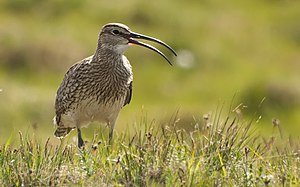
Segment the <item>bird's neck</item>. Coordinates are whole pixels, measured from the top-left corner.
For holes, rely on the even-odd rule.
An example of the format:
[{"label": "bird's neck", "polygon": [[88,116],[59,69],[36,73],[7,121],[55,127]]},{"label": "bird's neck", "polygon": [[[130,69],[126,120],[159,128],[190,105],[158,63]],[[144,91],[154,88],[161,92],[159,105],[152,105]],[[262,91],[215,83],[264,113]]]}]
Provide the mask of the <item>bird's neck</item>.
[{"label": "bird's neck", "polygon": [[118,63],[122,58],[123,54],[118,53],[118,51],[108,48],[98,47],[93,57],[93,61],[98,62],[103,62]]}]

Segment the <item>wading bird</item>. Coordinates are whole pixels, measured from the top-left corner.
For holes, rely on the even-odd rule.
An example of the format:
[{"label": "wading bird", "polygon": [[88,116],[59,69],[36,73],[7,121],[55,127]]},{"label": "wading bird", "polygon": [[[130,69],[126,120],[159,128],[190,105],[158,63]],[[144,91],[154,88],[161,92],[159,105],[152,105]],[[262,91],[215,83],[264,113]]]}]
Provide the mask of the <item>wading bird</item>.
[{"label": "wading bird", "polygon": [[89,122],[93,121],[106,122],[109,129],[109,143],[112,140],[115,123],[118,115],[123,106],[130,103],[132,92],[132,85],[133,77],[131,65],[124,54],[128,47],[134,44],[142,46],[152,50],[156,52],[166,59],[169,64],[172,65],[169,59],[160,51],[151,45],[141,42],[135,39],[143,39],[158,43],[166,47],[176,56],[175,51],[169,46],[158,39],[133,32],[125,25],[118,23],[110,23],[103,26],[100,32],[97,46],[95,54],[75,64],[67,71],[61,84],[56,94],[55,107],[56,116],[54,118],[54,122],[56,126],[55,136],[59,138],[64,138],[72,129],[77,129],[78,133],[78,148],[84,147],[84,142],[82,138],[80,128],[88,125]]}]

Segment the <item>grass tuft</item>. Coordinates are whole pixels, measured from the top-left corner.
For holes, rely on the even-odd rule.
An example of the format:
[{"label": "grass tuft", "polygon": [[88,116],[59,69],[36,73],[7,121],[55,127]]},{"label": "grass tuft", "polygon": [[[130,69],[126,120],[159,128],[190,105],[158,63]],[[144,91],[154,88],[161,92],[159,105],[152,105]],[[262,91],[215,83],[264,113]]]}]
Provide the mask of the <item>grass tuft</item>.
[{"label": "grass tuft", "polygon": [[[257,135],[254,131],[252,122],[243,121],[236,112],[237,108],[229,112],[224,118],[220,108],[215,115],[208,114],[203,116],[203,119],[195,120],[194,130],[189,131],[176,127],[179,120],[177,113],[166,126],[161,126],[154,121],[148,122],[146,117],[142,117],[140,122],[133,135],[125,132],[115,136],[114,143],[110,145],[102,134],[95,134],[93,141],[84,149],[80,150],[74,145],[62,142],[59,146],[50,145],[49,138],[44,145],[19,132],[20,145],[14,148],[10,144],[11,138],[0,148],[0,186],[31,186],[78,185],[87,186],[95,184],[102,186],[213,186],[225,185],[236,186],[289,185],[300,185],[300,159],[299,150],[296,143],[292,142],[292,138],[288,138],[288,144],[283,144],[284,139],[280,133],[278,145],[274,135],[268,140]],[[275,129],[281,124],[273,122]]]}]

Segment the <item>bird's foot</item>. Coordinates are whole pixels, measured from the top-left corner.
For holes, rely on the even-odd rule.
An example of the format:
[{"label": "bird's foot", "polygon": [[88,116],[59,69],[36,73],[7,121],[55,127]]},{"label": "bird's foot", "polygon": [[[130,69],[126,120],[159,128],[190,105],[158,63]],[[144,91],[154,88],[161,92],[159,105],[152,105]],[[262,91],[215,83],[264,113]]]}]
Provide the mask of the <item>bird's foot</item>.
[{"label": "bird's foot", "polygon": [[81,130],[79,128],[77,129],[78,133],[78,148],[80,149],[84,149],[84,146],[85,144],[82,138],[81,134]]},{"label": "bird's foot", "polygon": [[84,139],[78,139],[78,148],[80,149],[84,149],[85,144],[83,140]]}]

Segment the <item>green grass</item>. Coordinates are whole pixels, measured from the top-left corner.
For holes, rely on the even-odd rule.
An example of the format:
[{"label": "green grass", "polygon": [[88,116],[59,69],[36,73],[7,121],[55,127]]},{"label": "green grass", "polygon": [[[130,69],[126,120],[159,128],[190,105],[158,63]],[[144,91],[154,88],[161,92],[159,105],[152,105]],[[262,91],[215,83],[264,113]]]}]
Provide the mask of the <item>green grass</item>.
[{"label": "green grass", "polygon": [[[300,109],[299,68],[300,50],[299,1],[267,0],[196,1],[192,0],[187,1],[167,0],[159,2],[134,0],[114,1],[75,0],[71,2],[59,0],[48,1],[28,0],[5,0],[0,2],[0,123],[1,167],[0,186],[11,186],[76,184],[86,186],[90,184],[117,185],[151,185],[218,186],[219,184],[252,186],[275,185],[299,186],[299,140],[288,136],[299,138]],[[93,124],[87,129],[83,129],[84,138],[90,142],[84,151],[79,151],[74,140],[75,132],[71,133],[62,144],[52,136],[54,128],[52,123],[55,93],[67,69],[74,63],[90,55],[94,52],[100,27],[109,22],[121,22],[126,24],[134,31],[159,38],[172,46],[179,54],[179,58],[173,58],[169,52],[160,46],[156,46],[170,57],[175,66],[170,67],[162,58],[147,50],[137,47],[130,48],[126,54],[133,67],[134,76],[133,97],[131,103],[122,110],[119,116],[115,132],[115,140],[112,146],[107,144],[107,130]],[[227,116],[214,111],[215,106],[232,99],[233,94],[242,105]],[[192,65],[186,69],[180,65],[184,60]],[[206,113],[215,115],[204,120],[200,116]],[[271,123],[276,119],[280,120],[279,126]],[[180,112],[174,116],[175,109]],[[95,132],[99,133],[91,140]],[[98,148],[90,148],[95,144]],[[184,56],[185,52],[191,56]]]},{"label": "green grass", "polygon": [[254,122],[241,119],[237,112],[239,107],[230,110],[229,114],[223,115],[220,108],[212,115],[208,114],[194,121],[192,129],[188,131],[178,127],[179,118],[176,113],[165,126],[161,126],[143,116],[135,125],[137,129],[133,132],[116,133],[112,146],[107,143],[107,137],[103,131],[94,134],[93,140],[87,144],[85,149],[79,150],[74,142],[63,142],[59,145],[54,145],[48,140],[43,144],[28,135],[24,136],[20,131],[19,145],[11,145],[12,138],[8,139],[6,143],[0,147],[0,185],[9,186],[46,186],[50,185],[109,186],[222,186],[300,186],[300,157],[297,143],[293,143],[291,138],[286,140],[274,132],[278,130],[279,124],[275,123],[273,135],[267,139],[259,136],[254,130],[256,126]]},{"label": "green grass", "polygon": [[[159,3],[155,2],[142,2],[138,0],[119,1],[115,3],[89,0],[85,1],[64,2],[60,0],[45,2],[30,0],[10,0],[0,2],[0,90],[0,142],[5,141],[13,131],[15,135],[19,130],[24,131],[34,125],[38,128],[38,134],[44,138],[52,134],[52,119],[54,115],[54,103],[55,93],[61,82],[64,74],[72,64],[90,55],[94,52],[100,27],[109,22],[121,22],[127,24],[134,31],[153,36],[163,40],[175,49],[179,54],[179,58],[173,58],[169,51],[160,46],[154,45],[164,52],[175,63],[172,68],[159,56],[150,51],[136,46],[129,49],[126,55],[132,64],[134,73],[133,98],[130,104],[123,109],[118,120],[117,130],[122,130],[135,121],[141,108],[144,107],[148,112],[150,117],[159,121],[168,119],[177,108],[191,121],[193,116],[211,111],[221,101],[229,101],[236,92],[241,101],[251,109],[249,117],[254,112],[262,99],[266,98],[261,108],[262,119],[260,128],[261,132],[269,132],[272,118],[279,118],[286,130],[296,135],[300,133],[298,126],[300,122],[299,85],[299,37],[299,1],[262,1],[256,0],[247,2],[236,0],[225,2],[217,1],[179,1],[167,0]],[[179,59],[191,63],[191,68],[183,68],[180,64]],[[184,59],[184,52],[188,52],[191,58]]]}]

